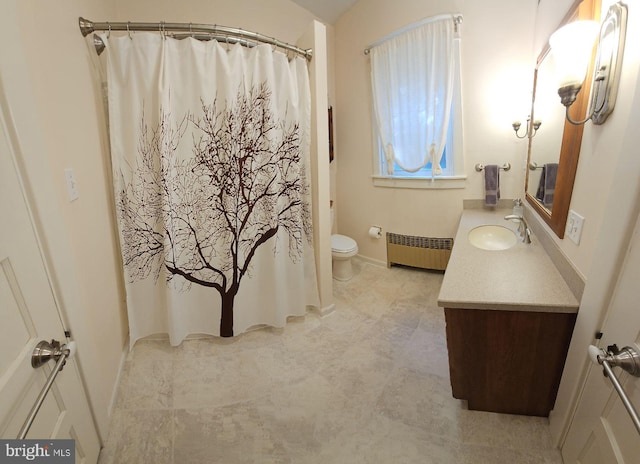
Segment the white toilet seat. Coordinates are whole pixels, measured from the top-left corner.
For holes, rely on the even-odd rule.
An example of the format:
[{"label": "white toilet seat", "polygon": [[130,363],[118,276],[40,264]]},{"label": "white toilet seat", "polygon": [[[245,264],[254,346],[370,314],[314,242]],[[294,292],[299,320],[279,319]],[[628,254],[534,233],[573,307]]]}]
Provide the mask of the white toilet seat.
[{"label": "white toilet seat", "polygon": [[339,254],[351,254],[357,251],[357,243],[350,237],[338,234],[331,235],[332,252]]}]

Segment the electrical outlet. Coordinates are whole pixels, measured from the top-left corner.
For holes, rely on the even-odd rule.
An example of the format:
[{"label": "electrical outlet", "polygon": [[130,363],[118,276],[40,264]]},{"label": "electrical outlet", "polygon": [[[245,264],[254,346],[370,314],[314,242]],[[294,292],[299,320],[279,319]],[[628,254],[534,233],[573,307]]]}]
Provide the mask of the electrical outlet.
[{"label": "electrical outlet", "polygon": [[578,246],[580,241],[584,221],[584,217],[583,217],[571,209],[569,212],[565,234],[570,239]]},{"label": "electrical outlet", "polygon": [[66,182],[68,198],[70,202],[71,202],[79,198],[79,194],[77,184],[74,173],[73,169],[64,169]]}]

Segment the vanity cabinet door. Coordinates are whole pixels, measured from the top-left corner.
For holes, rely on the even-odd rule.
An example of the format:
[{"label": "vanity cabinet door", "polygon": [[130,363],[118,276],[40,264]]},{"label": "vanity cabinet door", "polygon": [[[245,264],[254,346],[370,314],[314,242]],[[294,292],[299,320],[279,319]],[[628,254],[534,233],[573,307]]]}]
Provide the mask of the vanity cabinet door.
[{"label": "vanity cabinet door", "polygon": [[446,329],[452,391],[454,398],[468,400],[468,409],[505,413],[539,416],[547,416],[554,405],[575,320],[577,314],[515,311],[463,309],[445,308]]}]

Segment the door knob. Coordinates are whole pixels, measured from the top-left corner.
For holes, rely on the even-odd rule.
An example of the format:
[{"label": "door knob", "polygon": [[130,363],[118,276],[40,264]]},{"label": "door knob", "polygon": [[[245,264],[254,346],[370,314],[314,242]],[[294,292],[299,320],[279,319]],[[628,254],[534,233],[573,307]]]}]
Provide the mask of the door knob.
[{"label": "door knob", "polygon": [[608,377],[619,396],[631,419],[638,433],[640,433],[640,416],[625,391],[623,387],[612,368],[614,366],[618,366],[633,376],[640,377],[640,356],[639,354],[640,348],[637,344],[633,347],[627,346],[619,350],[615,344],[607,347],[607,351],[592,345],[589,346],[588,351],[590,357],[593,362],[602,366],[605,377]]},{"label": "door knob", "polygon": [[594,363],[602,365],[605,360],[611,367],[615,366],[619,367],[633,376],[640,377],[640,356],[639,349],[636,347],[626,346],[619,350],[616,344],[607,347],[606,351],[593,345],[589,345],[589,356]]},{"label": "door knob", "polygon": [[33,368],[38,368],[45,364],[50,360],[53,359],[57,362],[64,353],[68,359],[75,354],[76,348],[75,342],[70,342],[62,346],[59,341],[52,339],[51,342],[44,340],[40,341],[32,353],[31,364]]}]

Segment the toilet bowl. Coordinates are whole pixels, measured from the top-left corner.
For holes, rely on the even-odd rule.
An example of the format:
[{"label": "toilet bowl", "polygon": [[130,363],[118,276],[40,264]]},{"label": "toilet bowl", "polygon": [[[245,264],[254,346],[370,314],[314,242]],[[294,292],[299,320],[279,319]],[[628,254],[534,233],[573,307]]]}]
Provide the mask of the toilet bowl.
[{"label": "toilet bowl", "polygon": [[[350,280],[353,276],[353,270],[351,260],[351,258],[357,254],[358,250],[357,242],[348,236],[338,234],[334,234],[331,236],[332,258],[332,268],[333,278],[337,280],[344,281]],[[334,215],[332,207],[331,210],[331,221],[333,226]]]},{"label": "toilet bowl", "polygon": [[332,264],[333,278],[342,281],[347,281],[353,277],[353,272],[351,258],[357,254],[358,250],[357,243],[352,238],[338,234],[331,235],[332,253]]}]

